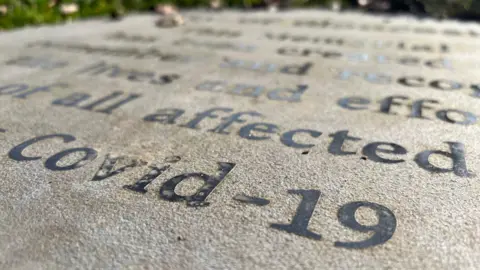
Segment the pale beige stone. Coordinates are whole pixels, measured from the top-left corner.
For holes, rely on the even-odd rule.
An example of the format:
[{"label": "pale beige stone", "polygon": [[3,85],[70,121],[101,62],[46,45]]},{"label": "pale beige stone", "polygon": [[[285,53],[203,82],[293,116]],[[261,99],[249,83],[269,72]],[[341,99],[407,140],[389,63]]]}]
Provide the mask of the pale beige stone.
[{"label": "pale beige stone", "polygon": [[[480,263],[480,208],[478,203],[480,166],[479,124],[463,126],[437,120],[436,112],[441,109],[459,109],[479,115],[478,100],[472,96],[470,84],[478,82],[479,39],[466,34],[469,29],[479,31],[478,25],[450,21],[418,20],[408,17],[371,16],[366,14],[303,10],[272,14],[266,12],[246,13],[227,10],[221,13],[191,11],[183,13],[188,26],[160,30],[152,23],[159,15],[132,15],[115,24],[99,20],[19,30],[0,34],[0,77],[0,128],[7,132],[0,132],[0,269],[120,269],[124,268],[141,269],[476,269]],[[370,238],[372,233],[355,231],[341,224],[337,216],[341,206],[354,201],[368,201],[383,205],[394,213],[397,223],[393,237],[384,244],[361,250],[334,247],[336,241],[361,241]],[[236,163],[235,167],[206,199],[211,205],[195,209],[178,202],[159,199],[159,189],[171,177],[190,172],[214,173],[218,161]],[[434,174],[418,167],[414,156],[425,150],[450,151],[446,142],[462,142],[465,146],[466,165],[476,176],[458,177],[452,173]],[[270,228],[272,223],[289,224],[301,200],[300,196],[287,193],[291,189],[313,189],[322,192],[307,229],[322,235],[322,240],[314,240]],[[78,106],[83,106],[115,91],[143,95],[108,114],[74,107],[52,105],[53,101],[77,93],[90,94],[92,98]],[[84,166],[70,171],[51,171],[44,166],[48,158],[63,150],[84,147],[96,149],[98,157]],[[308,88],[299,102],[272,101],[265,92],[256,98],[229,93],[236,84],[262,85],[269,91],[306,84]],[[361,76],[339,81],[338,72],[347,69],[359,72],[381,72],[391,74],[394,82],[401,76],[423,76],[425,87],[372,84]],[[140,159],[148,163],[100,181],[91,181],[108,154]],[[365,158],[361,149],[371,142],[394,142],[408,149],[405,155],[379,154],[385,157],[406,160],[398,164],[382,164]],[[14,161],[7,155],[14,146],[38,136],[57,133],[74,135],[76,140],[68,142],[58,139],[45,140],[24,150],[24,156],[41,158],[28,161]],[[364,53],[367,59],[354,61],[346,57],[330,59],[318,54],[306,56],[283,56],[276,52],[284,47],[323,51],[333,50],[345,54]],[[360,25],[393,27],[402,26],[460,30],[463,35],[420,34],[410,30],[399,33],[384,31],[361,31]],[[48,56],[51,62],[68,61],[69,65],[53,70],[5,64],[9,60],[28,55],[32,57]],[[240,128],[251,123],[270,123],[278,126],[279,130],[260,142],[239,137]],[[352,155],[336,156],[329,153],[330,134],[346,129],[361,141],[347,141],[344,150],[357,152]],[[296,129],[310,129],[322,132],[318,139],[298,133],[297,141],[316,145],[309,149],[294,149],[281,143],[282,132]],[[341,37],[347,41],[343,46],[288,39],[283,41],[266,39],[267,32],[324,38]],[[122,188],[135,182],[156,166],[171,166],[149,185],[144,195]],[[147,122],[143,118],[163,108],[176,108],[186,111],[174,124]],[[48,91],[38,92],[25,99],[6,93],[2,86],[26,83],[30,87],[58,84]],[[295,27],[294,20],[325,20],[336,23],[353,22],[354,29]],[[210,131],[233,112],[259,112],[262,116],[242,115],[243,123],[233,123],[224,135]],[[220,67],[226,57],[248,63],[276,64],[275,71]],[[366,110],[350,111],[337,106],[338,100],[348,96],[362,96],[371,101]],[[379,43],[388,41],[430,45],[436,49],[431,52],[378,48]],[[200,121],[198,130],[182,127],[202,112],[215,107],[232,108],[232,112],[217,111],[217,117]],[[440,102],[423,111],[428,120],[408,117],[414,100],[433,99]],[[371,59],[379,54],[395,59],[402,56],[417,56],[423,64],[406,66],[397,62],[377,63]],[[428,86],[431,80],[444,78],[461,82],[465,87],[452,91],[436,90]],[[378,101],[388,96],[405,96],[409,98],[392,107],[394,115],[380,114]],[[308,63],[314,64],[305,76],[284,74],[277,68]],[[198,85],[205,80],[224,80],[229,85],[214,92],[197,90]],[[354,216],[363,226],[377,223],[375,212],[362,208]],[[117,69],[80,74],[79,70],[101,61],[115,65]],[[163,85],[149,83],[150,75],[179,74],[179,80]],[[148,41],[106,38],[117,31],[156,38]],[[235,201],[240,195],[267,198],[271,204],[260,206]],[[451,60],[454,68],[429,68],[424,62],[441,57]],[[159,52],[191,56],[191,62],[160,60]],[[179,186],[177,191],[187,195],[200,183],[193,180]],[[448,159],[432,155],[431,162],[448,169]],[[232,45],[254,45],[251,51],[236,51]],[[25,46],[38,41],[52,41],[52,46]],[[82,156],[71,155],[57,165],[65,165]],[[449,44],[450,53],[439,52],[439,43]],[[228,36],[225,31],[240,31],[240,36]],[[359,39],[366,42],[364,47],[353,47]],[[195,40],[190,44],[177,44],[182,39]],[[270,19],[272,23],[264,25],[260,19]],[[241,18],[255,22],[239,24]],[[126,55],[127,48],[135,53]]]}]

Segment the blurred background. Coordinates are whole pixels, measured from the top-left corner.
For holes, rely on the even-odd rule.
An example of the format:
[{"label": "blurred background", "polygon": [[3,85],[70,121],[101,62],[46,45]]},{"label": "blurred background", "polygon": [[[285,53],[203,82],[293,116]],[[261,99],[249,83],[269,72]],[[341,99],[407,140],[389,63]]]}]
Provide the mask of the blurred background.
[{"label": "blurred background", "polygon": [[100,16],[108,16],[112,19],[118,20],[124,15],[130,12],[155,12],[162,13],[162,6],[166,5],[181,8],[208,8],[214,10],[220,10],[224,8],[238,8],[247,10],[262,9],[267,9],[274,12],[295,8],[330,9],[340,12],[346,10],[361,10],[366,12],[389,13],[409,13],[421,17],[431,17],[439,19],[453,18],[463,20],[480,21],[480,0],[0,0],[0,31],[24,26],[64,22],[76,19]]}]

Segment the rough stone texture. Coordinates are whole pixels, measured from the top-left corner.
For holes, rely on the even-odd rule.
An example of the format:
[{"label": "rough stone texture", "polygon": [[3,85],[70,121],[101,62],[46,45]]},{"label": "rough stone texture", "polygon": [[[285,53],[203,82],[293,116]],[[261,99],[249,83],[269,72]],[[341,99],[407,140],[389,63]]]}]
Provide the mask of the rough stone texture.
[{"label": "rough stone texture", "polygon": [[[291,27],[295,19],[349,21],[355,24],[398,25],[413,27],[426,25],[438,29],[480,30],[480,26],[453,22],[418,21],[409,17],[385,18],[353,13],[339,14],[321,11],[298,11],[274,14],[227,11],[218,13],[187,12],[185,27],[162,29],[154,27],[155,16],[134,14],[117,23],[95,20],[59,26],[0,33],[0,87],[13,84],[27,84],[32,87],[61,83],[69,85],[33,94],[24,99],[0,91],[0,128],[7,131],[0,134],[0,249],[0,269],[63,269],[67,268],[106,269],[322,269],[476,269],[480,263],[479,166],[478,124],[467,126],[440,121],[434,113],[441,109],[457,109],[479,115],[478,102],[469,86],[477,83],[480,37],[373,32],[354,30]],[[395,214],[397,225],[393,237],[383,244],[363,249],[348,249],[333,246],[336,241],[353,242],[368,239],[372,233],[355,231],[339,223],[337,212],[341,206],[354,201],[369,201],[385,206]],[[217,162],[236,163],[235,167],[206,199],[207,207],[187,207],[185,203],[164,201],[159,196],[159,189],[170,177],[189,172],[215,173]],[[332,36],[374,42],[378,40],[401,41],[437,45],[443,42],[450,46],[450,53],[401,51],[397,49],[353,48],[304,42],[272,41],[264,37],[266,32],[300,34],[325,37]],[[417,56],[426,61],[444,57],[452,63],[451,68],[438,69],[394,63],[356,62],[346,59],[326,59],[320,56],[282,56],[275,52],[285,46],[394,57]],[[309,86],[299,102],[272,101],[264,94],[257,98],[237,96],[221,92],[199,91],[194,88],[208,79],[266,86],[269,90],[305,84]],[[137,58],[36,47],[27,48],[27,44],[38,41],[115,47],[154,48],[164,52],[191,56],[189,63],[159,61],[150,57]],[[414,160],[416,154],[426,150],[450,151],[445,141],[464,143],[467,168],[477,176],[460,177],[451,172],[431,173],[419,167]],[[91,181],[108,154],[138,158],[152,165],[171,167],[150,184],[144,194],[125,190],[122,186],[134,183],[151,170],[145,164],[100,181]],[[368,72],[382,72],[392,75],[395,81],[405,75],[424,77],[427,82],[437,79],[451,79],[466,85],[462,90],[442,91],[427,87],[406,87],[394,82],[386,85],[370,83],[359,77],[343,80],[337,78],[338,72],[345,69]],[[319,241],[270,228],[270,223],[290,223],[302,197],[288,193],[292,189],[320,190],[321,195],[307,229],[323,236]],[[90,94],[93,98],[79,105],[83,106],[115,91],[142,94],[139,98],[118,108],[110,114],[51,104],[56,100],[77,92]],[[164,74],[180,74],[181,78],[170,84],[162,85],[133,81],[124,76],[78,74],[79,70],[102,60],[122,68]],[[77,147],[88,147],[97,150],[97,158],[81,167],[63,171],[53,171],[44,167],[48,158],[61,151]],[[229,113],[217,112],[219,118],[202,120],[198,129],[180,127],[201,112],[214,107],[232,108],[234,112],[257,111],[262,117],[242,116],[246,123],[234,123],[225,135],[211,132]],[[258,61],[280,65],[314,63],[305,76],[220,67],[225,58]],[[371,142],[392,142],[407,148],[406,155],[379,154],[385,158],[406,160],[397,164],[386,164],[362,159],[362,147]],[[25,149],[23,155],[41,159],[29,161],[13,161],[8,154],[13,147],[37,136],[59,133],[74,135],[76,140],[64,144],[60,138],[41,141]],[[9,60],[24,56],[37,57],[47,56],[56,61],[69,61],[67,66],[51,70],[4,64]],[[258,141],[241,138],[237,134],[242,126],[256,122],[273,123],[280,128],[267,139]],[[228,42],[257,46],[253,53],[171,43],[182,37],[202,42]],[[362,138],[359,142],[348,141],[344,146],[344,151],[357,151],[354,155],[336,156],[329,153],[330,133],[347,129],[350,136]],[[302,128],[323,132],[317,139],[301,133],[294,138],[298,142],[316,144],[311,149],[295,149],[281,144],[280,137],[285,131]],[[174,125],[142,121],[144,117],[162,108],[176,108],[186,110]],[[206,27],[241,31],[242,35],[234,38],[212,37],[183,32],[187,29]],[[337,106],[337,100],[349,96],[360,96],[372,100],[368,110],[350,111]],[[441,102],[423,110],[428,120],[408,117],[411,102],[418,99],[434,99]],[[391,108],[396,115],[379,113],[378,99],[401,94],[410,98]],[[158,40],[148,43],[104,39],[116,30],[132,35],[151,36]],[[360,224],[376,225],[375,212],[361,207],[355,216]],[[241,203],[232,199],[239,194],[268,199],[271,204],[264,206]],[[282,20],[267,26],[259,24],[238,24],[238,18],[277,18]],[[178,186],[176,193],[193,194],[199,185],[191,180]],[[433,155],[430,161],[438,167],[451,168],[448,159]],[[65,167],[82,157],[76,153],[58,163]]]}]

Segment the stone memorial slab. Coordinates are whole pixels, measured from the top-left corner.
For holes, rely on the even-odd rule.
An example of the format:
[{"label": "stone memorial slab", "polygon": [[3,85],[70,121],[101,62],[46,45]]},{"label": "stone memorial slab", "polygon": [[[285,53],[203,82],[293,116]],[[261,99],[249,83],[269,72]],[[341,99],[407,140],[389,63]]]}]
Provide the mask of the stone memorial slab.
[{"label": "stone memorial slab", "polygon": [[178,28],[156,28],[154,15],[132,15],[117,23],[96,20],[0,33],[0,184],[0,269],[323,269],[476,269],[480,263],[480,206],[480,145],[477,140],[480,90],[479,71],[480,25],[449,21],[419,20],[405,16],[391,17],[303,10],[275,13],[227,11],[220,12],[190,11],[184,13],[186,24]]}]

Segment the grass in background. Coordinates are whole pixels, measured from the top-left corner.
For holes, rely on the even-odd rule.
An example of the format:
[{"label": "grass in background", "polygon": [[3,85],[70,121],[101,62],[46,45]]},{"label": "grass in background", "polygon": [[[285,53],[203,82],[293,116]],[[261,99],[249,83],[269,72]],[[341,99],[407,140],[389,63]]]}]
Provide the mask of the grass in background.
[{"label": "grass in background", "polygon": [[[171,3],[181,8],[190,7],[207,7],[210,0],[104,0],[16,0],[0,0],[0,30],[5,30],[30,25],[34,25],[60,23],[66,20],[72,20],[80,18],[87,18],[108,15],[114,13],[149,11],[158,4],[163,3]],[[465,13],[475,16],[480,16],[480,0],[420,0],[424,5],[427,12],[436,17],[443,18]],[[355,0],[291,0],[291,6],[297,6],[309,7],[322,6],[327,7],[334,1],[342,2],[342,6],[347,7],[356,2]],[[249,7],[261,5],[265,1],[261,0],[223,0],[224,5],[228,7]],[[61,4],[77,3],[79,11],[69,16],[63,16],[60,9]],[[8,11],[2,15],[1,6],[7,7]],[[401,0],[389,0],[393,2]],[[404,0],[406,2],[413,0]]]}]

